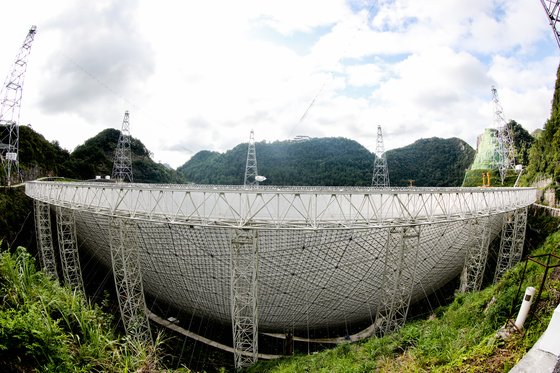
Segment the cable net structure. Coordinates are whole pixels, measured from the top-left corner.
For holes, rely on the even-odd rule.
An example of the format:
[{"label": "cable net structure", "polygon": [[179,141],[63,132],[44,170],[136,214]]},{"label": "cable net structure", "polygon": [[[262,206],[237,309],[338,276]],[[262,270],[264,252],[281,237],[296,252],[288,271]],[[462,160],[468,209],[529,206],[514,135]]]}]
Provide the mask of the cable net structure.
[{"label": "cable net structure", "polygon": [[29,31],[17,55],[10,72],[7,77],[0,93],[0,158],[3,170],[2,178],[7,186],[11,185],[14,173],[19,179],[19,163],[18,159],[19,137],[19,127],[21,100],[25,74],[27,67],[27,61],[36,32],[36,26],[32,26]]},{"label": "cable net structure", "polygon": [[[535,201],[536,190],[531,188],[382,188],[261,186],[255,189],[242,186],[73,183],[37,181],[26,183],[26,194],[35,200],[73,212],[76,232],[82,243],[80,250],[94,256],[107,268],[119,267],[115,280],[133,277],[133,283],[143,285],[119,295],[123,298],[144,296],[155,297],[176,309],[192,312],[221,324],[232,326],[233,348],[237,367],[247,366],[262,355],[256,336],[267,333],[283,333],[288,329],[295,339],[311,328],[332,330],[350,323],[371,323],[371,328],[339,340],[353,340],[376,333],[383,334],[396,330],[406,321],[409,305],[435,291],[460,274],[465,272],[463,291],[476,290],[490,241],[499,235],[507,215],[525,208]],[[115,241],[114,218],[127,228],[128,239]],[[133,263],[113,263],[115,247],[135,255],[123,255],[124,261],[133,258]],[[143,310],[146,303],[140,299],[128,302]],[[152,315],[148,307],[151,320],[162,320]],[[503,255],[508,263],[513,255]]]}]

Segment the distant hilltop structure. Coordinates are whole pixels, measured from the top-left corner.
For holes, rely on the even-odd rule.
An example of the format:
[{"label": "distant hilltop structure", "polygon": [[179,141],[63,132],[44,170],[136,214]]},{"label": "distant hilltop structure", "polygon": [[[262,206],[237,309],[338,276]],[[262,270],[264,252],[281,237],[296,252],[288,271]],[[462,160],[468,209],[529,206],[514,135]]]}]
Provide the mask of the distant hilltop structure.
[{"label": "distant hilltop structure", "polygon": [[302,135],[298,135],[293,138],[293,141],[300,142],[309,140],[312,138],[309,136]]}]

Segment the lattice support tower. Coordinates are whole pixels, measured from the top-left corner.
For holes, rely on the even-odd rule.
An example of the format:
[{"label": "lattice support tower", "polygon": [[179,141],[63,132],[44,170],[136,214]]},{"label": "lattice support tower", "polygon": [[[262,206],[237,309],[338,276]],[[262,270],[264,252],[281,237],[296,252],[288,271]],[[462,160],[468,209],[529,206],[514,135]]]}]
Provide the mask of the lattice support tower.
[{"label": "lattice support tower", "polygon": [[63,276],[65,283],[75,290],[84,292],[84,287],[79,258],[76,231],[76,224],[73,210],[57,206],[56,209],[58,240]]},{"label": "lattice support tower", "polygon": [[473,219],[470,223],[471,227],[472,236],[475,237],[474,245],[470,247],[466,257],[465,263],[461,277],[460,290],[462,292],[478,291],[481,287],[488,255],[492,230],[490,224],[489,217],[482,217],[477,219]]},{"label": "lattice support tower", "polygon": [[234,360],[236,369],[247,367],[255,363],[257,359],[258,349],[258,303],[257,299],[258,283],[258,238],[256,230],[237,229],[231,243],[231,306],[234,353]]},{"label": "lattice support tower", "polygon": [[52,235],[50,211],[50,204],[38,200],[34,200],[35,223],[38,251],[43,271],[47,274],[55,278],[58,278],[55,254],[53,243]]},{"label": "lattice support tower", "polygon": [[132,182],[133,180],[132,162],[131,141],[129,118],[129,112],[125,111],[118,143],[115,152],[112,174],[112,178],[119,182]]},{"label": "lattice support tower", "polygon": [[36,32],[36,26],[32,26],[29,31],[21,47],[18,52],[10,73],[7,77],[0,94],[0,159],[2,164],[5,182],[10,187],[13,177],[14,172],[19,179],[19,163],[18,159],[19,137],[19,127],[21,100],[25,74],[27,67],[27,62],[30,51]]},{"label": "lattice support tower", "polygon": [[258,186],[259,182],[255,179],[258,175],[256,154],[256,150],[254,136],[254,132],[252,129],[250,133],[250,138],[248,146],[245,175],[244,180],[244,186]]},{"label": "lattice support tower", "polygon": [[527,207],[519,209],[506,213],[505,212],[503,218],[502,231],[499,251],[494,279],[494,283],[498,282],[499,280],[505,272],[521,260],[523,251],[523,247],[525,239],[526,226],[527,222]]},{"label": "lattice support tower", "polygon": [[559,29],[560,29],[559,25],[560,19],[560,1],[542,0],[540,1],[543,6],[547,15],[557,43],[560,48],[560,34]]},{"label": "lattice support tower", "polygon": [[491,89],[494,109],[494,125],[497,131],[498,148],[495,158],[495,162],[500,174],[501,181],[503,185],[506,176],[507,170],[514,169],[515,165],[515,148],[514,146],[512,132],[509,125],[505,119],[503,113],[503,109],[500,103],[497,90],[493,85]]},{"label": "lattice support tower", "polygon": [[138,250],[137,233],[135,222],[121,217],[113,216],[110,222],[110,239],[111,261],[121,316],[126,333],[132,339],[136,341],[151,342],[151,336],[147,313],[142,281],[142,274]]},{"label": "lattice support tower", "polygon": [[390,187],[388,168],[385,154],[383,138],[381,126],[378,124],[377,131],[377,136],[375,156],[373,173],[372,182],[373,187]]},{"label": "lattice support tower", "polygon": [[421,230],[420,226],[411,226],[407,227],[395,227],[389,228],[389,232],[385,248],[385,258],[383,274],[382,293],[379,306],[376,317],[376,322],[378,329],[377,334],[382,335],[386,335],[396,331],[404,325],[406,320],[415,279],[416,266]]}]

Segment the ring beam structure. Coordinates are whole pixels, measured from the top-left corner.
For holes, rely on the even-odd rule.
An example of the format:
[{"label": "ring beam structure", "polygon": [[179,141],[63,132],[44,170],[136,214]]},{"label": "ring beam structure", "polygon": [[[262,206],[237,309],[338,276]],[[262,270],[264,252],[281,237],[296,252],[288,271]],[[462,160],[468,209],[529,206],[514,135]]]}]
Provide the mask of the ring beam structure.
[{"label": "ring beam structure", "polygon": [[[83,243],[81,249],[88,250],[111,268],[110,228],[112,218],[126,219],[135,231],[144,292],[177,307],[225,323],[232,323],[232,267],[232,244],[242,231],[250,231],[259,253],[253,261],[256,271],[254,284],[258,307],[258,331],[271,331],[327,327],[368,320],[377,314],[385,314],[399,309],[384,310],[387,304],[412,302],[439,288],[462,272],[470,249],[480,244],[478,237],[484,233],[496,238],[501,229],[504,214],[523,209],[535,201],[535,188],[394,188],[231,186],[80,183],[36,181],[26,183],[26,194],[37,201],[74,211],[77,233]],[[401,275],[390,275],[386,261],[403,260],[397,267],[407,270]],[[400,288],[395,299],[387,299],[386,285]],[[398,245],[392,241],[401,236],[407,241]],[[405,251],[401,253],[390,251],[393,246]]]}]

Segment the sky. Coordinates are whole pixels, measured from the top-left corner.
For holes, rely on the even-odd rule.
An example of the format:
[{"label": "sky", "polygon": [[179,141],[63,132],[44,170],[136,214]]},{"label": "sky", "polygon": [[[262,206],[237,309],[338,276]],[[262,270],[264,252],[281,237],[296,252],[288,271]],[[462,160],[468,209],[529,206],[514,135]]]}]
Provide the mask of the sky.
[{"label": "sky", "polygon": [[15,57],[31,25],[38,26],[28,63],[21,106],[20,125],[26,125],[70,151],[107,127],[120,129],[126,109],[130,112],[130,135],[141,140],[153,154],[153,159],[177,168],[200,150],[225,151],[248,140],[253,128],[256,142],[286,140],[299,136],[351,138],[375,152],[377,128],[381,124],[386,150],[405,146],[419,139],[433,137],[459,137],[475,148],[477,135],[494,126],[491,85],[497,89],[505,118],[516,120],[530,132],[543,126],[549,116],[560,52],[539,0],[245,0],[230,1],[116,0],[21,0],[0,2],[0,75],[8,76]]}]

